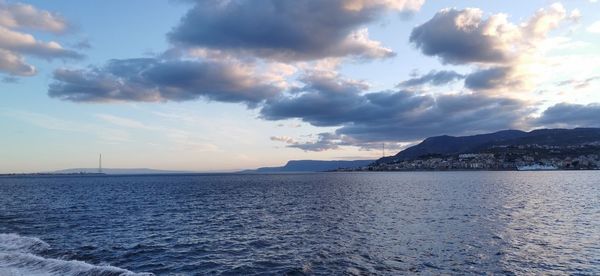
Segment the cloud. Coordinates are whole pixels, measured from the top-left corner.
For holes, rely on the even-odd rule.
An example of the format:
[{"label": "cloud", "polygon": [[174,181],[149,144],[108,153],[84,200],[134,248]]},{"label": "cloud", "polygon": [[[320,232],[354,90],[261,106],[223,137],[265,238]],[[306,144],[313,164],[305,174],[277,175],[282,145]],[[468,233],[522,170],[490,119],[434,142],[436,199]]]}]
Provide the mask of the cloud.
[{"label": "cloud", "polygon": [[12,4],[0,0],[0,73],[4,73],[13,76],[31,76],[36,74],[37,70],[33,65],[27,64],[23,56],[33,56],[48,60],[57,59],[79,59],[83,57],[81,54],[75,51],[63,48],[58,42],[53,41],[47,42],[39,41],[33,35],[20,31],[23,29],[28,29],[46,32],[57,33],[61,33],[67,31],[68,25],[62,17],[43,10],[39,10],[32,6],[18,3]]},{"label": "cloud", "polygon": [[317,140],[313,142],[303,142],[305,143],[295,142],[287,147],[300,149],[306,151],[319,152],[338,149],[340,145],[346,145],[341,141],[341,137],[335,134],[331,133],[321,133],[317,135]]},{"label": "cloud", "polygon": [[577,127],[600,127],[600,108],[600,104],[596,103],[588,104],[587,105],[563,103],[559,103],[546,109],[539,118],[537,118],[532,122],[536,125],[548,127],[566,127],[570,128]]},{"label": "cloud", "polygon": [[340,78],[335,72],[317,71],[315,72],[310,72],[299,80],[305,85],[296,89],[295,93],[290,96],[283,96],[269,99],[261,111],[261,116],[266,119],[271,120],[278,120],[292,118],[298,118],[317,126],[334,126],[343,123],[347,118],[345,114],[352,111],[356,106],[360,106],[364,99],[358,96],[360,92],[365,91],[368,87],[365,83],[358,81]]},{"label": "cloud", "polygon": [[558,27],[561,21],[567,18],[566,10],[559,4],[554,4],[548,8],[538,10],[529,20],[518,25],[509,22],[507,14],[495,14],[485,18],[482,10],[475,8],[469,8],[461,10],[453,9],[444,9],[439,12],[431,19],[422,25],[415,27],[411,33],[409,40],[412,43],[426,55],[439,57],[443,63],[456,64],[481,63],[488,64],[504,64],[517,58],[535,48],[540,41],[546,38],[548,32]]},{"label": "cloud", "polygon": [[92,45],[89,39],[83,39],[71,46],[77,49],[83,50],[84,49],[91,49],[92,47]]},{"label": "cloud", "polygon": [[[347,135],[332,133],[319,133],[315,141],[298,142],[288,145],[289,148],[296,148],[305,151],[320,152],[330,150],[335,150],[345,146],[351,146],[358,147],[362,150],[384,150],[398,151],[406,147],[407,143],[389,142],[367,142],[359,141]],[[354,159],[360,159],[359,157]]]},{"label": "cloud", "polygon": [[156,130],[156,129],[150,126],[139,121],[134,120],[129,118],[121,117],[108,114],[97,114],[94,116],[106,122],[119,126],[132,129],[134,129]]},{"label": "cloud", "polygon": [[334,75],[324,77],[324,74],[315,74],[320,77],[308,76],[302,79],[305,84],[302,91],[292,96],[283,96],[267,100],[261,111],[262,118],[269,120],[298,119],[316,126],[340,127],[334,133],[344,139],[346,145],[357,145],[387,141],[404,142],[422,139],[433,135],[450,134],[464,134],[497,130],[516,127],[530,111],[526,103],[518,100],[470,93],[433,95],[407,91],[388,91],[364,93],[366,88],[353,81],[341,79]]},{"label": "cloud", "polygon": [[502,67],[493,67],[486,69],[481,69],[468,74],[465,79],[465,87],[475,91],[481,91],[501,89],[518,89],[525,86],[526,77],[516,76],[519,72],[518,70],[513,67]]},{"label": "cloud", "polygon": [[288,144],[294,144],[298,143],[292,138],[287,136],[273,136],[269,138],[271,139],[269,140],[273,141],[282,142]]},{"label": "cloud", "polygon": [[0,26],[0,49],[2,49],[18,53],[31,55],[47,59],[62,58],[81,58],[82,56],[78,53],[74,51],[66,49],[56,42],[41,42],[35,39],[32,35],[10,30]]},{"label": "cloud", "polygon": [[7,3],[2,0],[0,0],[0,25],[9,28],[25,28],[56,33],[62,33],[66,31],[69,26],[66,20],[57,14],[42,10],[40,10],[31,5],[19,3]]},{"label": "cloud", "polygon": [[9,76],[2,78],[2,82],[5,83],[17,83],[19,82],[18,78],[10,76]]},{"label": "cloud", "polygon": [[427,84],[438,86],[443,85],[465,78],[465,76],[456,72],[452,71],[444,71],[446,70],[438,71],[433,70],[428,73],[424,75],[410,79],[409,79],[398,84],[398,87],[412,87],[421,86]]},{"label": "cloud", "polygon": [[36,71],[35,67],[26,63],[22,57],[10,51],[6,50],[0,48],[0,72],[7,72],[12,75],[19,76],[30,76],[35,75]]},{"label": "cloud", "polygon": [[131,137],[127,131],[105,127],[100,125],[92,124],[86,121],[75,121],[51,116],[46,114],[22,110],[6,109],[4,110],[0,110],[0,115],[9,116],[44,129],[57,131],[61,131],[77,133],[81,133],[87,135],[95,135],[100,139],[109,142],[131,142]]},{"label": "cloud", "polygon": [[412,43],[426,55],[439,57],[443,63],[460,64],[475,62],[488,63],[503,62],[510,58],[511,52],[506,50],[511,42],[515,40],[516,26],[508,23],[505,15],[495,15],[487,19],[483,19],[483,11],[475,8],[469,8],[464,10],[448,9],[441,10],[430,20],[412,30],[409,40]]},{"label": "cloud", "polygon": [[277,84],[270,83],[268,78],[255,74],[253,68],[237,63],[218,62],[214,61],[170,60],[160,60],[152,58],[110,60],[104,67],[74,70],[68,69],[59,69],[54,72],[55,83],[50,84],[48,94],[52,97],[77,102],[116,102],[131,101],[152,102],[193,100],[201,97],[210,100],[243,103],[252,106],[279,93],[281,89]]},{"label": "cloud", "polygon": [[514,99],[491,97],[473,94],[450,94],[437,96],[412,94],[404,92],[381,92],[367,95],[370,100],[373,109],[371,116],[352,121],[343,125],[336,133],[350,136],[359,141],[367,142],[386,141],[399,141],[406,142],[423,139],[427,137],[445,134],[457,135],[478,133],[518,127],[519,121],[530,111],[523,102]]},{"label": "cloud", "polygon": [[584,79],[580,80],[574,79],[563,81],[556,84],[559,86],[571,86],[575,89],[581,89],[589,87],[590,84],[595,81],[600,80],[600,76],[594,76],[596,77],[591,77]]},{"label": "cloud", "polygon": [[514,92],[527,90],[531,88],[534,75],[530,70],[531,65],[542,63],[538,53],[540,47],[546,39],[549,32],[559,27],[560,23],[566,20],[578,20],[579,14],[575,9],[569,16],[563,5],[556,3],[545,9],[540,9],[526,21],[516,24],[509,22],[507,14],[493,14],[486,17],[483,11],[477,8],[455,9],[443,9],[428,21],[414,28],[411,33],[409,41],[425,55],[438,57],[443,64],[466,65],[474,66],[474,71],[466,76],[465,87],[474,90]]},{"label": "cloud", "polygon": [[195,1],[195,6],[182,18],[181,23],[167,35],[172,43],[191,48],[199,48],[223,50],[280,60],[311,60],[332,57],[352,56],[362,58],[383,58],[393,56],[392,50],[384,47],[378,42],[369,39],[368,31],[361,26],[376,20],[386,11],[413,12],[420,8],[425,0],[333,0],[329,1],[313,0],[276,0],[254,1],[235,0],[227,1],[210,0],[206,1]]},{"label": "cloud", "polygon": [[596,34],[600,34],[600,21],[596,21],[589,26],[586,29],[588,32]]}]

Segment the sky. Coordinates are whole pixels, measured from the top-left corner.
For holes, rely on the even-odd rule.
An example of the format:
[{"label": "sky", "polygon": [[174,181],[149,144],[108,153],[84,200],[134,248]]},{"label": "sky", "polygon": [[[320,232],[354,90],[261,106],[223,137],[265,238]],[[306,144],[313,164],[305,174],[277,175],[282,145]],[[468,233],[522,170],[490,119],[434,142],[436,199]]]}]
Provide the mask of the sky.
[{"label": "sky", "polygon": [[596,0],[531,1],[361,0],[190,0],[20,1],[0,0],[0,173],[36,172],[97,166],[98,156],[102,152],[104,167],[204,171],[228,171],[285,164],[288,160],[306,159],[329,160],[377,159],[385,145],[387,156],[431,136],[477,134],[509,129],[600,127],[600,3]]}]

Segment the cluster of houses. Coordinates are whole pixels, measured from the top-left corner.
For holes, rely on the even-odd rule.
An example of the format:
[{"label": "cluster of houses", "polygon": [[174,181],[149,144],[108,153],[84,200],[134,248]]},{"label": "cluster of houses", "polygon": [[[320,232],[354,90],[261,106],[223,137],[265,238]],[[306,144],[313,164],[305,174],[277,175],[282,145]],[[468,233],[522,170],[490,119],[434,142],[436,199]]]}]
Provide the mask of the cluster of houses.
[{"label": "cluster of houses", "polygon": [[[411,160],[398,160],[388,163],[375,163],[367,167],[360,168],[360,170],[383,171],[437,170],[542,170],[561,169],[570,170],[587,170],[600,169],[600,152],[569,156],[558,154],[541,154],[535,151],[524,153],[509,152],[481,153],[471,153],[456,155],[445,156],[437,155],[430,155]],[[558,148],[549,148],[546,150],[561,150]],[[524,147],[520,149],[528,148]]]}]

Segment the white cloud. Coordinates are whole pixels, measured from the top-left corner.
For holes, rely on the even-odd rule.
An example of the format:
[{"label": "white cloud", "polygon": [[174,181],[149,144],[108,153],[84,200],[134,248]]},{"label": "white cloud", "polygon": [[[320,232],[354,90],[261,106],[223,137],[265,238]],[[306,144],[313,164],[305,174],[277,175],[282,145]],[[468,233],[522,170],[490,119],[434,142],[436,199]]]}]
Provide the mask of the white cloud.
[{"label": "white cloud", "polygon": [[25,63],[24,59],[20,56],[14,53],[4,49],[0,49],[0,72],[9,72],[13,75],[22,76],[30,76],[36,74],[36,69],[31,65]]},{"label": "white cloud", "polygon": [[136,129],[140,129],[153,130],[156,129],[143,123],[132,119],[116,116],[108,114],[96,114],[95,116],[100,119],[115,125],[127,128]]},{"label": "white cloud", "polygon": [[19,110],[8,109],[0,113],[0,115],[5,115],[41,128],[54,131],[71,132],[75,133],[90,134],[97,136],[99,139],[108,142],[131,142],[129,132],[123,130],[105,127],[98,125],[85,122],[68,120],[41,113]]},{"label": "white cloud", "polygon": [[47,11],[39,10],[30,5],[15,3],[13,4],[0,0],[0,73],[4,73],[13,76],[31,76],[36,74],[37,70],[33,65],[27,64],[23,56],[27,55],[39,57],[48,60],[59,58],[60,59],[75,59],[83,57],[78,53],[64,48],[57,42],[53,41],[47,42],[39,41],[31,34],[21,31],[24,29],[39,30],[38,31],[54,33],[64,33],[68,28],[68,23],[61,17]]},{"label": "white cloud", "polygon": [[27,28],[56,33],[61,33],[67,30],[68,24],[65,19],[58,15],[50,12],[38,9],[31,5],[19,3],[15,3],[13,4],[0,0],[0,26],[11,28]]},{"label": "white cloud", "polygon": [[453,9],[445,9],[440,11],[429,21],[415,28],[412,33],[410,39],[424,54],[438,57],[444,64],[470,65],[474,67],[476,71],[466,77],[465,83],[467,88],[477,91],[484,91],[499,95],[524,96],[536,86],[538,75],[531,70],[545,60],[544,51],[550,32],[560,27],[563,22],[568,21],[573,22],[579,19],[579,11],[574,10],[569,13],[559,2],[548,7],[538,10],[528,19],[519,23],[511,23],[507,14],[493,14],[486,17],[482,10],[475,8],[469,8],[461,10]]},{"label": "white cloud", "polygon": [[600,20],[591,24],[586,30],[591,33],[600,34]]}]

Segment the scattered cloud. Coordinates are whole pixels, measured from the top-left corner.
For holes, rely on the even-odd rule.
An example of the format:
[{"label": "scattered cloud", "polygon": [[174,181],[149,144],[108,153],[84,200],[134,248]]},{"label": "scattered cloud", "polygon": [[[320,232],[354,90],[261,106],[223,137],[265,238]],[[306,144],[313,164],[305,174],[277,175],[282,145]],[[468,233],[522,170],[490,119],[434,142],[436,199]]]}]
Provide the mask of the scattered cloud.
[{"label": "scattered cloud", "polygon": [[332,133],[321,133],[317,135],[317,140],[312,142],[307,142],[299,143],[301,142],[296,142],[288,146],[288,147],[300,149],[306,151],[319,152],[338,149],[340,146],[345,144],[342,140],[340,136]]},{"label": "scattered cloud", "polygon": [[108,114],[96,114],[95,116],[100,119],[106,122],[113,124],[117,126],[123,127],[131,129],[139,129],[154,130],[156,129],[152,127],[139,121],[134,120],[129,118],[126,118]]},{"label": "scattered cloud", "polygon": [[292,138],[287,136],[274,136],[270,137],[271,142],[272,141],[283,142],[287,144],[294,144],[298,143]]},{"label": "scattered cloud", "polygon": [[465,80],[465,87],[475,91],[484,91],[500,89],[518,89],[524,86],[523,82],[527,81],[522,78],[515,76],[518,70],[513,67],[502,67],[498,66],[485,69],[481,69],[468,74]]},{"label": "scattered cloud", "polygon": [[[95,117],[114,126],[118,127],[125,130],[137,130],[150,131],[155,133],[150,137],[156,138],[162,136],[169,141],[168,145],[174,150],[191,152],[215,152],[220,150],[218,146],[215,145],[208,140],[193,132],[177,127],[153,124],[149,124],[130,118],[108,114],[95,114]],[[149,143],[155,144],[153,141]]]},{"label": "scattered cloud", "polygon": [[582,89],[586,88],[590,86],[592,82],[600,80],[600,76],[594,76],[596,77],[591,77],[581,80],[574,79],[563,81],[556,84],[559,86],[570,86],[574,88],[575,89]]},{"label": "scattered cloud", "polygon": [[[445,134],[462,135],[547,124],[554,125],[564,120],[583,122],[597,110],[596,106],[573,106],[562,104],[549,108],[538,118],[530,119],[535,108],[531,103],[508,94],[531,90],[534,77],[531,66],[545,63],[540,49],[547,43],[549,33],[566,21],[579,19],[579,12],[575,10],[570,13],[559,3],[537,11],[523,22],[513,23],[506,14],[486,14],[480,9],[443,9],[430,19],[412,30],[409,40],[423,54],[437,58],[445,65],[469,66],[470,71],[464,74],[451,70],[437,70],[402,81],[394,91],[371,91],[368,82],[341,77],[336,71],[346,58],[371,59],[392,57],[394,52],[377,41],[371,39],[365,26],[389,12],[404,13],[419,10],[424,0],[284,0],[244,1],[198,0],[167,36],[172,47],[164,53],[151,58],[111,60],[103,66],[80,69],[59,69],[54,72],[54,82],[50,84],[48,93],[51,97],[76,102],[160,102],[202,99],[243,104],[256,109],[260,118],[273,121],[295,119],[317,127],[336,127],[336,131],[320,133],[307,140],[284,136],[271,136],[270,140],[284,143],[289,147],[309,151],[333,150],[346,146],[355,146],[364,149],[380,149],[383,142],[391,148],[398,148],[426,137]],[[24,75],[36,73],[10,47],[0,42],[6,53],[0,52],[0,65]],[[429,94],[420,90],[424,86],[441,86],[462,80],[466,91]],[[97,115],[101,119],[124,127],[144,129],[148,127],[139,122],[107,115]],[[598,78],[589,78],[562,84],[582,88]],[[33,39],[29,43],[40,49],[23,52],[31,55],[48,45]],[[182,142],[190,140],[187,134],[175,132],[172,139]],[[558,115],[569,110],[578,115],[567,118]]]},{"label": "scattered cloud", "polygon": [[579,104],[561,103],[550,107],[543,112],[540,117],[532,121],[535,125],[547,127],[566,127],[570,128],[577,127],[600,127],[600,108],[600,104],[594,103],[585,105]]},{"label": "scattered cloud", "polygon": [[515,92],[529,90],[532,86],[533,73],[529,72],[532,64],[542,63],[538,52],[549,32],[559,27],[562,22],[566,20],[576,21],[579,17],[579,12],[575,10],[569,14],[561,4],[557,3],[547,8],[540,9],[527,20],[518,24],[509,22],[507,14],[493,14],[486,17],[481,9],[473,8],[468,8],[460,10],[451,8],[441,10],[430,20],[414,28],[409,39],[423,54],[438,57],[443,64],[464,65],[474,65],[474,71],[465,77],[465,87],[475,91]]},{"label": "scattered cloud", "polygon": [[303,141],[305,142],[294,141],[294,143],[289,143],[288,147],[300,149],[304,151],[319,152],[339,149],[342,147],[348,146],[359,147],[360,150],[373,151],[371,150],[380,151],[386,150],[397,151],[402,149],[411,143],[393,142],[368,142],[358,141],[350,136],[336,133],[318,133],[313,141]]},{"label": "scattered cloud", "polygon": [[81,58],[82,56],[78,53],[74,51],[66,49],[56,42],[42,42],[37,40],[31,35],[8,29],[0,26],[0,49],[13,52],[14,53],[18,53],[35,56],[46,59],[63,58]]},{"label": "scattered cloud", "polygon": [[7,3],[3,0],[0,0],[0,26],[2,26],[13,29],[19,29],[26,28],[43,31],[55,33],[59,34],[65,32],[69,26],[66,20],[57,14],[42,10],[40,10],[31,5],[19,3]]},{"label": "scattered cloud", "polygon": [[[365,93],[366,88],[359,82],[343,79],[336,75],[314,74],[303,78],[304,86],[292,96],[284,96],[268,99],[260,111],[262,118],[269,120],[299,119],[314,126],[340,127],[334,133],[345,139],[345,144],[361,145],[367,143],[377,143],[385,141],[406,142],[425,138],[429,136],[444,134],[464,134],[516,127],[531,110],[525,102],[519,100],[468,93],[432,95],[409,91],[388,91]],[[318,148],[325,148],[323,144],[331,146],[331,135],[317,141],[319,145],[311,145]]]},{"label": "scattered cloud", "polygon": [[83,50],[87,49],[91,49],[92,47],[92,45],[89,39],[83,39],[81,40],[71,46],[77,49]]},{"label": "scattered cloud", "polygon": [[19,110],[8,109],[0,113],[0,115],[9,116],[38,127],[49,130],[70,132],[96,136],[101,140],[113,143],[131,142],[131,138],[128,132],[123,130],[105,127],[87,122],[75,121],[56,117],[42,113]]},{"label": "scattered cloud", "polygon": [[13,52],[0,48],[0,72],[8,73],[14,76],[30,76],[36,74],[37,71],[35,67],[26,63],[23,57],[18,55]]},{"label": "scattered cloud", "polygon": [[26,62],[23,56],[33,56],[47,60],[58,59],[79,59],[83,57],[81,54],[75,51],[63,48],[59,43],[54,41],[46,42],[38,40],[31,34],[21,31],[25,29],[58,34],[67,31],[68,27],[66,20],[56,14],[51,13],[47,11],[40,10],[30,5],[18,3],[10,3],[0,0],[0,72],[12,76],[31,76],[37,73],[36,68]]},{"label": "scattered cloud", "polygon": [[54,72],[55,82],[50,85],[48,94],[52,97],[77,102],[114,102],[137,101],[145,102],[182,101],[203,98],[216,101],[244,103],[252,107],[265,99],[273,97],[279,93],[281,89],[276,83],[271,83],[270,79],[259,75],[249,66],[238,63],[193,60],[160,60],[152,58],[112,60],[103,67],[97,68],[73,70],[69,69],[59,69]]},{"label": "scattered cloud", "polygon": [[403,13],[417,11],[425,0],[334,0],[330,1],[312,0],[291,0],[241,1],[237,0],[227,1],[208,0],[210,1],[195,1],[195,6],[182,18],[181,23],[168,34],[169,40],[175,44],[190,48],[212,49],[223,50],[278,60],[312,60],[330,57],[340,57],[351,56],[368,59],[394,56],[392,50],[369,38],[368,30],[361,26],[376,20],[385,12],[392,11]]},{"label": "scattered cloud", "polygon": [[586,30],[591,33],[598,34],[600,34],[600,20],[598,21],[596,21],[589,26],[588,26]]},{"label": "scattered cloud", "polygon": [[427,74],[412,78],[404,81],[398,84],[398,87],[415,87],[424,85],[428,84],[436,86],[439,86],[454,82],[465,78],[465,76],[456,72],[443,70],[441,71],[432,70]]},{"label": "scattered cloud", "polygon": [[18,83],[19,81],[19,79],[15,77],[9,76],[5,77],[3,77],[2,80],[3,83]]}]

